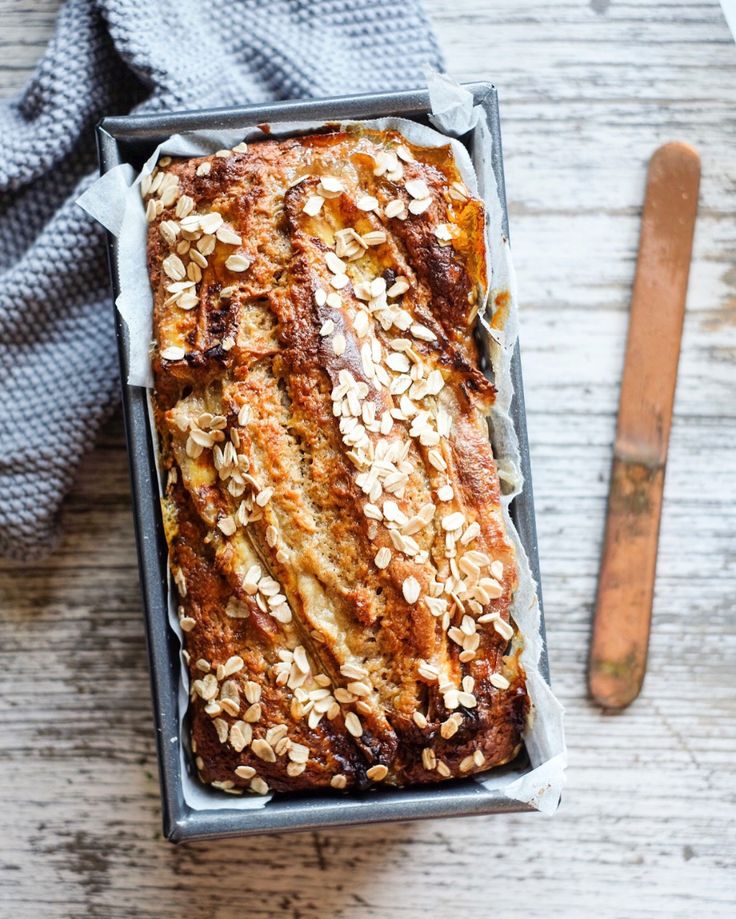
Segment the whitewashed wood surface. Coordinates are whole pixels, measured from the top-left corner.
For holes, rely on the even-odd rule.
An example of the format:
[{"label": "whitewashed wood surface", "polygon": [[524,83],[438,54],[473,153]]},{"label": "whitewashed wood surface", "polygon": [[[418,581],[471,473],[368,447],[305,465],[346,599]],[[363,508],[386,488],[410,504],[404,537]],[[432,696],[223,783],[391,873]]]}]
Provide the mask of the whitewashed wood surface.
[{"label": "whitewashed wood surface", "polygon": [[[523,305],[523,350],[550,651],[555,686],[568,711],[569,789],[554,819],[530,814],[394,825],[173,847],[161,839],[159,796],[125,454],[119,414],[108,424],[64,508],[65,541],[48,562],[32,567],[0,566],[0,917],[123,917],[367,917],[675,917],[736,916],[736,539],[736,52],[717,2],[583,0],[427,0],[452,73],[462,79],[494,79],[500,90],[513,243]],[[624,714],[606,717],[586,700],[584,676],[646,161],[657,145],[676,137],[692,142],[703,154],[703,183],[668,471],[649,671],[641,698]],[[57,0],[0,0],[0,94],[20,87],[49,35]]]}]

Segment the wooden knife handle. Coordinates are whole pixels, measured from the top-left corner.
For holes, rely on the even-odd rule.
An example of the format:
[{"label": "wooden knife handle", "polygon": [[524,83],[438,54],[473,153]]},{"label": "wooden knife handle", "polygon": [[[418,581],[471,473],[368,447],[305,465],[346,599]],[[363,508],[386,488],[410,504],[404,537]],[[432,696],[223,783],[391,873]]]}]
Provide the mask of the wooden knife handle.
[{"label": "wooden knife handle", "polygon": [[589,689],[595,701],[608,708],[624,708],[640,693],[646,668],[665,470],[699,188],[700,164],[698,153],[686,143],[674,142],[659,148],[650,161],[620,400],[605,535],[589,663]]}]

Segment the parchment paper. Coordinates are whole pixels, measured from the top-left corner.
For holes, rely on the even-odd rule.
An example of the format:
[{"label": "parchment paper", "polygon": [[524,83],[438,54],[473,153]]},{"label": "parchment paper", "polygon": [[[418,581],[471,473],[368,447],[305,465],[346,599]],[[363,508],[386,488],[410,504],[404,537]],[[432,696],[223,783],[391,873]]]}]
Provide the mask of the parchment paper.
[{"label": "parchment paper", "polygon": [[[364,126],[400,131],[411,143],[423,146],[452,146],[459,169],[468,188],[486,201],[486,242],[490,268],[489,292],[478,319],[498,394],[490,418],[492,442],[502,484],[504,517],[518,556],[519,580],[511,611],[524,639],[523,661],[533,711],[524,738],[533,770],[514,780],[505,769],[474,777],[479,784],[549,814],[556,810],[564,782],[566,762],[562,708],[539,671],[542,644],[539,603],[526,554],[508,512],[510,502],[523,488],[517,437],[509,413],[513,392],[510,368],[518,327],[516,284],[508,241],[502,231],[503,211],[491,163],[492,138],[482,108],[473,105],[473,95],[442,74],[428,74],[432,113],[429,118],[438,130],[399,117],[356,122]],[[118,238],[119,295],[115,303],[129,330],[129,386],[152,387],[150,359],[153,301],[146,265],[147,224],[139,189],[141,178],[152,171],[160,156],[201,156],[232,147],[243,140],[252,142],[265,139],[262,130],[255,128],[214,132],[194,132],[170,137],[155,150],[137,177],[127,163],[113,168],[81,196],[77,203]],[[170,738],[180,746],[184,799],[192,809],[240,809],[266,806],[271,796],[231,796],[204,786],[190,775],[185,758],[183,720],[188,706],[188,670],[182,658],[179,698],[179,737]],[[308,133],[323,126],[320,122],[284,122],[272,124],[269,138]],[[183,648],[183,639],[177,616],[174,589],[169,575],[169,621]],[[507,311],[502,327],[490,327],[494,304],[500,293],[506,295]],[[471,155],[456,138],[473,131]],[[149,419],[154,444],[157,440],[149,394]]]}]

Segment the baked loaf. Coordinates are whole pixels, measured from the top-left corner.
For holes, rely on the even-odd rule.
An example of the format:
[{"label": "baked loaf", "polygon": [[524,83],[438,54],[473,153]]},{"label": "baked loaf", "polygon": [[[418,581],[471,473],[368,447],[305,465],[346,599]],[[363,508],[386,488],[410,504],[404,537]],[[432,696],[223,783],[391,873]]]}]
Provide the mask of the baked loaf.
[{"label": "baked loaf", "polygon": [[365,787],[372,782],[396,785],[433,782],[483,771],[511,760],[518,752],[529,707],[519,655],[522,644],[508,615],[518,573],[501,512],[499,484],[485,421],[495,390],[480,370],[472,328],[486,281],[483,206],[462,183],[451,150],[414,147],[397,133],[360,130],[238,146],[203,159],[163,160],[142,186],[149,222],[148,263],[154,298],[154,406],[166,483],[163,512],[191,681],[191,746],[201,780],[227,792]]}]

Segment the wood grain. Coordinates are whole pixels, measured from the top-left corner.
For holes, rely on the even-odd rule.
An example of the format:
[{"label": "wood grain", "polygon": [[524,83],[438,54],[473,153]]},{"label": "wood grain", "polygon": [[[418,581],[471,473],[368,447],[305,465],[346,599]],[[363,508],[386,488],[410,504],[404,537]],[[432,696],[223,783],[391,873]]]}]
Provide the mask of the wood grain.
[{"label": "wood grain", "polygon": [[[553,679],[568,712],[569,788],[558,816],[517,815],[396,825],[171,848],[160,836],[159,798],[125,457],[119,416],[108,425],[64,508],[65,540],[44,565],[0,567],[0,747],[4,771],[0,794],[0,914],[9,916],[170,917],[360,917],[628,917],[731,916],[736,902],[735,777],[736,557],[734,360],[736,356],[736,53],[717,3],[505,0],[427,0],[451,70],[459,79],[492,78],[500,88],[515,261],[521,285],[524,364]],[[649,669],[641,697],[622,715],[604,715],[586,700],[585,670],[646,165],[656,146],[677,137],[697,146],[703,158],[703,180],[664,501]],[[19,88],[47,36],[55,0],[0,0],[0,92]]]}]

